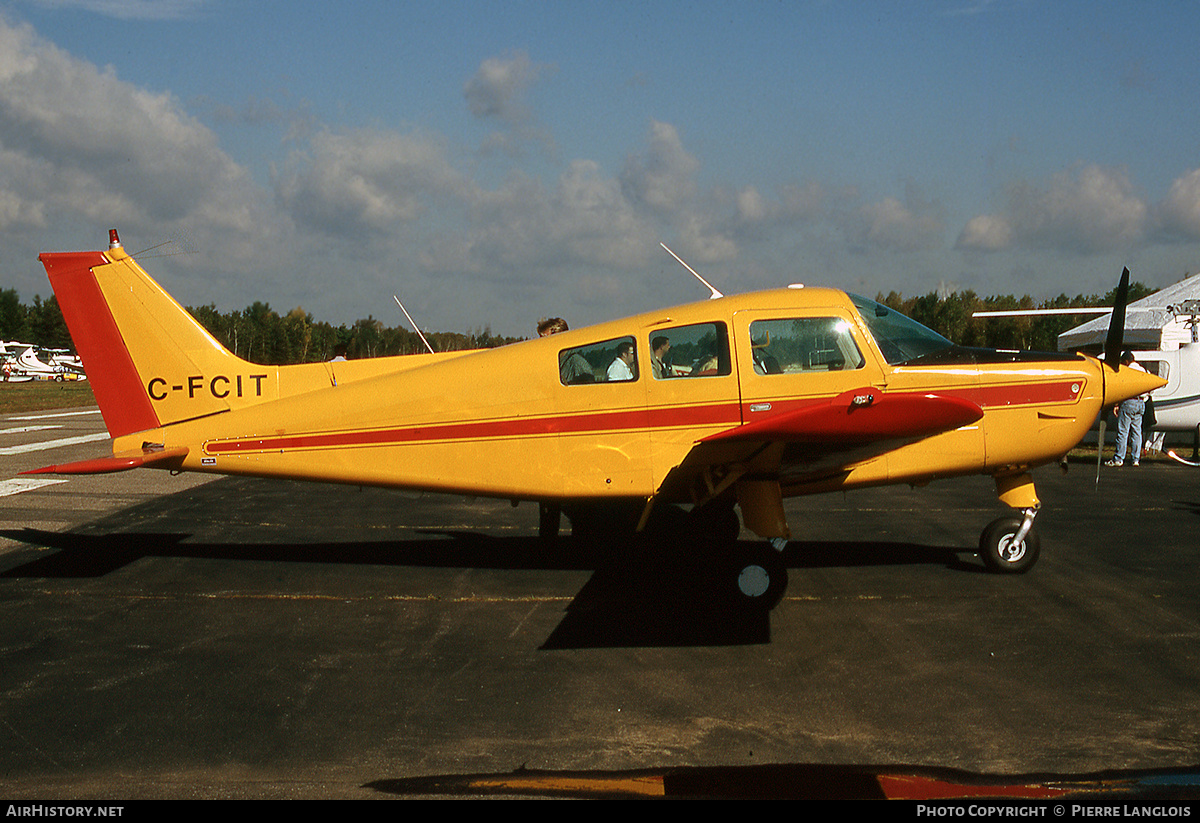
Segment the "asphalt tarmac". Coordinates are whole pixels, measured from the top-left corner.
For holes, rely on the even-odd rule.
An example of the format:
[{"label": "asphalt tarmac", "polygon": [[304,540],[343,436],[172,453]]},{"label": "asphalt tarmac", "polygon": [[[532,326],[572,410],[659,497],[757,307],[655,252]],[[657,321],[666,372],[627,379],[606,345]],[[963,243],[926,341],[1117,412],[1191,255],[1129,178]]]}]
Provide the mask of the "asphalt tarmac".
[{"label": "asphalt tarmac", "polygon": [[981,529],[1004,511],[986,477],[791,500],[790,589],[770,615],[735,615],[710,594],[708,576],[687,545],[652,553],[632,544],[601,550],[566,537],[548,549],[537,537],[536,505],[236,478],[214,479],[143,470],[23,488],[10,482],[21,469],[101,455],[103,438],[24,450],[31,445],[103,434],[98,413],[0,423],[0,798],[376,798],[470,796],[877,796],[883,775],[914,775],[945,784],[1100,786],[1101,780],[1159,778],[1192,798],[1200,762],[1200,471],[1167,462],[1104,472],[1097,488],[1094,464],[1039,469],[1041,560],[1027,576],[987,575],[974,553]]}]

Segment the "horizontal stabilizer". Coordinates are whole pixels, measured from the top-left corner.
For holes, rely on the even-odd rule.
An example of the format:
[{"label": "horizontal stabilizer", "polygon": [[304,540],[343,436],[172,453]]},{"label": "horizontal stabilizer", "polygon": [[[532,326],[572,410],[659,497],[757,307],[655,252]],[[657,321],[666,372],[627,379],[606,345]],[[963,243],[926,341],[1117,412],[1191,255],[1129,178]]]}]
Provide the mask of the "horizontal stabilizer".
[{"label": "horizontal stabilizer", "polygon": [[188,452],[186,445],[167,449],[160,448],[121,452],[111,456],[57,465],[53,465],[23,472],[20,474],[98,474],[124,471],[169,460],[183,458]]},{"label": "horizontal stabilizer", "polygon": [[869,387],[843,393],[830,401],[766,417],[706,438],[703,442],[738,441],[805,442],[857,444],[885,440],[918,438],[952,430],[981,419],[984,411],[976,404],[963,398],[933,394],[885,394],[881,389]]}]

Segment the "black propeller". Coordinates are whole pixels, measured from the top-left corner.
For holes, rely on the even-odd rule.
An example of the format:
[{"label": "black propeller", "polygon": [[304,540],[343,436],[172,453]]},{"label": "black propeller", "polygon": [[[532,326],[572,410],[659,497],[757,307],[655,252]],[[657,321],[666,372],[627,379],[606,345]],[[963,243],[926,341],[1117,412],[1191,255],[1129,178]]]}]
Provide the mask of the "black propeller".
[{"label": "black propeller", "polygon": [[[1129,269],[1124,267],[1116,292],[1104,349],[1104,361],[1115,373],[1120,367],[1120,360],[1124,345],[1123,340],[1129,282]],[[1105,409],[1101,409],[1098,438],[1096,484],[1099,482],[1106,430]]]},{"label": "black propeller", "polygon": [[1119,367],[1120,356],[1123,349],[1123,338],[1129,287],[1129,269],[1125,266],[1116,292],[1104,349],[1105,361],[1116,371]]}]

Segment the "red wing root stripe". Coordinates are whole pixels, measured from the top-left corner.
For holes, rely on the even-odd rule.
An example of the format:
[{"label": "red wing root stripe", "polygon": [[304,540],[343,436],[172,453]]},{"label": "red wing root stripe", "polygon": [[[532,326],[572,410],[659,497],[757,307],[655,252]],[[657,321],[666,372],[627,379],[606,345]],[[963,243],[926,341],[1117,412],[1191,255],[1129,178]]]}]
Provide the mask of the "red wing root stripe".
[{"label": "red wing root stripe", "polygon": [[[1083,387],[1083,380],[1078,379],[1069,381],[1048,383],[1035,383],[1011,385],[985,386],[973,389],[966,393],[973,400],[985,409],[1027,405],[1072,403],[1078,400]],[[938,391],[939,394],[959,394],[959,392]]]}]

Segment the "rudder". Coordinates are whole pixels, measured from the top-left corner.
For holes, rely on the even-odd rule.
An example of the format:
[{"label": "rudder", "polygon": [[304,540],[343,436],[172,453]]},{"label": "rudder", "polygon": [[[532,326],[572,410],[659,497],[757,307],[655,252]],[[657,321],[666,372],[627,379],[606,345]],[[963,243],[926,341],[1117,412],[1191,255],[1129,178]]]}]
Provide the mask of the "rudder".
[{"label": "rudder", "polygon": [[265,381],[272,390],[274,381],[267,381],[271,368],[249,364],[229,352],[153,280],[120,245],[115,230],[110,233],[110,249],[105,252],[47,253],[40,255],[77,350],[80,355],[110,435],[114,438],[225,410],[238,398],[262,400]]}]

